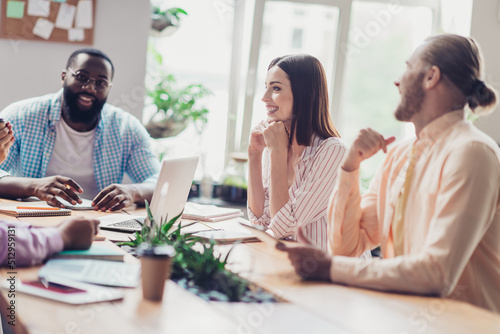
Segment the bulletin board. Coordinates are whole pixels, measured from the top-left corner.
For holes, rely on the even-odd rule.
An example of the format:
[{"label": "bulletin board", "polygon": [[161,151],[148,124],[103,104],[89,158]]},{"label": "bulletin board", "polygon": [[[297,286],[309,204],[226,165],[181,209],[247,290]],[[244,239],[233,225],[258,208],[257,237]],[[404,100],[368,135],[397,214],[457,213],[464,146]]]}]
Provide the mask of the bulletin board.
[{"label": "bulletin board", "polygon": [[93,45],[96,0],[1,0],[0,37],[5,39],[28,40]]}]

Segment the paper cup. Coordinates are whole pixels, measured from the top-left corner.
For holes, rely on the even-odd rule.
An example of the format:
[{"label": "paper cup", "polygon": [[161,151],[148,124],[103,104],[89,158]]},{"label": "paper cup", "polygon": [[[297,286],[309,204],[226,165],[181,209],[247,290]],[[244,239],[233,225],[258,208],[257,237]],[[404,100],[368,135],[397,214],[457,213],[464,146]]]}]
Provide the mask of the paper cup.
[{"label": "paper cup", "polygon": [[141,263],[142,289],[144,299],[155,301],[161,301],[163,297],[166,281],[170,276],[173,257],[175,255],[175,251],[173,247],[168,245],[156,246],[151,247],[149,244],[141,244],[138,248],[137,253],[140,258]]}]

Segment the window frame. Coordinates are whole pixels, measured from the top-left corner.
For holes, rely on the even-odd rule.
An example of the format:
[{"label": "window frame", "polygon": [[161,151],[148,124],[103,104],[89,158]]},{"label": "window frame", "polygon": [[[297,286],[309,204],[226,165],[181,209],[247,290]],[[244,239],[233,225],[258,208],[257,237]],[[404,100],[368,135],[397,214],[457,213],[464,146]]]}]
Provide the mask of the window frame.
[{"label": "window frame", "polygon": [[229,94],[225,160],[225,165],[227,165],[229,155],[234,152],[246,152],[250,135],[254,101],[257,88],[257,69],[262,38],[263,19],[266,2],[285,2],[303,4],[313,4],[337,7],[339,11],[339,17],[336,40],[334,51],[336,56],[333,65],[333,72],[329,89],[330,99],[330,112],[333,118],[342,115],[341,102],[346,56],[341,47],[348,45],[351,10],[353,2],[371,2],[402,5],[403,6],[426,7],[430,9],[433,15],[432,28],[433,33],[437,33],[441,20],[441,0],[314,0],[254,0],[249,59],[247,65],[244,92],[242,128],[240,138],[236,138],[237,130],[238,107],[241,87],[240,82],[243,54],[244,15],[245,1],[235,1],[234,12],[232,58],[231,64]]}]

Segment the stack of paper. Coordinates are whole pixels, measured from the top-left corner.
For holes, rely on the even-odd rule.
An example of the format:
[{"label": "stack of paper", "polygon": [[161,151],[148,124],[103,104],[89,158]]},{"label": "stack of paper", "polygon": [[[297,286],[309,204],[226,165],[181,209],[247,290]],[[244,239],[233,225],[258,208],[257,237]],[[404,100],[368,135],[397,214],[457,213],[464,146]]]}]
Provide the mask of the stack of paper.
[{"label": "stack of paper", "polygon": [[213,205],[205,205],[187,202],[185,206],[182,218],[186,219],[190,219],[209,222],[214,222],[243,216],[243,212],[237,208],[230,208],[220,207]]},{"label": "stack of paper", "polygon": [[49,280],[56,278],[63,278],[83,282],[101,285],[121,287],[136,287],[139,282],[141,268],[139,264],[134,264],[122,262],[85,259],[50,259],[39,271],[39,277]]}]

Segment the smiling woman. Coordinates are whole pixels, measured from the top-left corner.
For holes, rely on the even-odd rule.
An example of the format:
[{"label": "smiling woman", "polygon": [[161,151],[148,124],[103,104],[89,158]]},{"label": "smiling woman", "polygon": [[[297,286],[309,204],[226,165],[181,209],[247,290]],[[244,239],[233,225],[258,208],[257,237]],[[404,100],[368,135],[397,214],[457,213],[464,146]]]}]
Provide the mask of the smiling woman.
[{"label": "smiling woman", "polygon": [[291,55],[274,59],[269,65],[266,81],[266,90],[261,100],[266,104],[267,119],[259,123],[252,131],[248,149],[249,159],[248,205],[250,221],[254,224],[267,227],[276,238],[296,237],[299,228],[303,229],[305,238],[323,248],[327,248],[327,222],[326,211],[328,199],[333,189],[338,167],[347,150],[329,116],[327,85],[323,67],[317,59],[309,55]]}]

